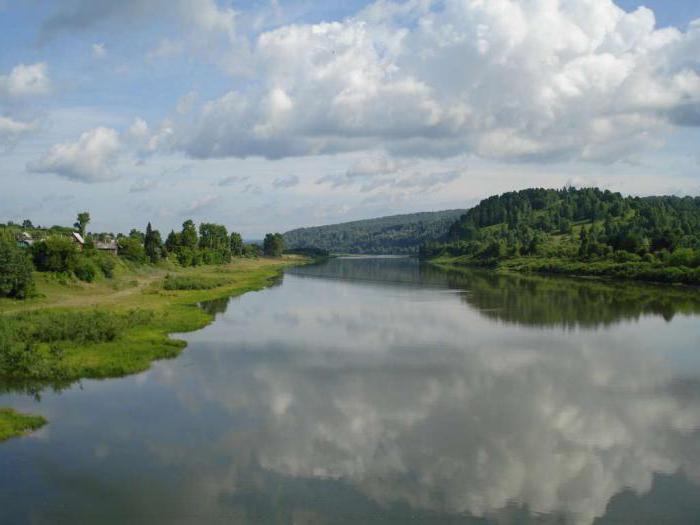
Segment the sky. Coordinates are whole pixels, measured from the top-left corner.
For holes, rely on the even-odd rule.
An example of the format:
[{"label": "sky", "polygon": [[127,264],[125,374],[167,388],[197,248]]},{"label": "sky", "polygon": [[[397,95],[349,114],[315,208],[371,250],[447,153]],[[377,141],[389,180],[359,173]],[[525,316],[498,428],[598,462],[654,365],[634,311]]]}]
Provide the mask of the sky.
[{"label": "sky", "polygon": [[530,187],[596,186],[633,195],[700,195],[700,3],[695,0],[471,0],[344,1],[112,0],[0,0],[0,222],[30,219],[37,225],[72,224],[78,211],[91,212],[91,231],[127,231],[150,222],[165,233],[188,219],[221,223],[251,239],[268,232],[400,213],[469,207],[488,195]]}]

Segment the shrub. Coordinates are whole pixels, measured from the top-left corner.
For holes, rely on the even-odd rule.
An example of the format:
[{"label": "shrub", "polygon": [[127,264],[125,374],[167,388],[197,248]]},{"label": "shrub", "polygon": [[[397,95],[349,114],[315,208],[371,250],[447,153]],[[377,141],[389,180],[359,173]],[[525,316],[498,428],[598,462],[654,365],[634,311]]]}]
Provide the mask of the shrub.
[{"label": "shrub", "polygon": [[74,273],[77,278],[88,283],[94,281],[98,271],[97,267],[93,261],[93,260],[83,255],[75,257],[72,264],[72,268]]},{"label": "shrub", "polygon": [[20,298],[25,298],[33,293],[34,289],[33,270],[33,265],[30,257],[25,250],[19,248],[10,241],[0,240],[0,296]]},{"label": "shrub", "polygon": [[64,272],[70,271],[72,262],[78,252],[76,245],[72,240],[66,237],[54,236],[36,243],[32,248],[34,263],[39,271]]},{"label": "shrub", "polygon": [[164,281],[163,287],[167,290],[205,290],[219,287],[228,283],[227,279],[211,277],[201,277],[177,276],[167,275]]},{"label": "shrub", "polygon": [[114,275],[114,270],[116,266],[115,258],[111,255],[105,254],[98,254],[95,260],[100,270],[106,278],[112,278]]},{"label": "shrub", "polygon": [[119,256],[131,261],[139,263],[145,263],[147,260],[146,253],[143,244],[140,239],[134,236],[120,238],[118,241],[119,249]]}]

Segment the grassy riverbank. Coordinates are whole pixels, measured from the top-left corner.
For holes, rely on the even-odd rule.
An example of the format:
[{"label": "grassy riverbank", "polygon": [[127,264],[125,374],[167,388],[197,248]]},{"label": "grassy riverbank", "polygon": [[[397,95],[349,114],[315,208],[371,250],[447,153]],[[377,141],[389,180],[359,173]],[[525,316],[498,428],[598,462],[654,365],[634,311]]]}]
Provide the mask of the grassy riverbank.
[{"label": "grassy riverbank", "polygon": [[[186,342],[169,338],[171,333],[192,331],[203,327],[212,321],[213,315],[197,306],[199,302],[237,295],[264,288],[278,278],[283,267],[304,262],[299,256],[279,259],[238,259],[227,265],[174,269],[152,267],[135,271],[125,271],[117,278],[89,284],[42,275],[38,282],[39,297],[25,301],[0,300],[0,378],[7,383],[64,384],[83,378],[102,378],[123,376],[146,370],[154,360],[178,356]],[[3,410],[0,414],[0,425],[11,427],[17,415]]]},{"label": "grassy riverbank", "polygon": [[46,420],[41,416],[21,414],[11,409],[4,408],[0,408],[0,442],[4,441],[13,437],[17,437],[38,429],[46,424]]},{"label": "grassy riverbank", "polygon": [[430,262],[442,267],[474,267],[487,268],[502,272],[536,273],[541,274],[604,278],[641,281],[660,283],[700,285],[700,268],[692,268],[668,266],[662,264],[637,261],[618,262],[606,260],[596,261],[582,261],[560,257],[542,257],[530,256],[501,259],[494,258],[484,259],[468,256],[443,256],[431,258]]}]

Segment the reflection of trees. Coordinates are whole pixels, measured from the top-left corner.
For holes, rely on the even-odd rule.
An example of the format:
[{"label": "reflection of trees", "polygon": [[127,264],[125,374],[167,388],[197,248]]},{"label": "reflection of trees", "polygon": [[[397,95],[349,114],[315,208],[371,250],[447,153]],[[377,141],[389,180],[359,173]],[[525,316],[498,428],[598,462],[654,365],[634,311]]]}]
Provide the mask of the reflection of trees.
[{"label": "reflection of trees", "polygon": [[510,323],[537,326],[589,327],[606,326],[626,320],[634,320],[643,315],[658,315],[669,321],[678,313],[689,314],[700,314],[700,292],[696,289],[691,289],[628,283],[620,283],[551,277],[512,275],[506,275],[485,271],[462,271],[448,272],[426,268],[427,273],[439,272],[444,275],[450,287],[466,289],[461,299],[487,317]]},{"label": "reflection of trees", "polygon": [[591,327],[606,326],[626,320],[634,320],[643,315],[658,315],[669,321],[677,314],[700,314],[700,293],[699,289],[631,283],[617,283],[597,280],[496,273],[492,271],[473,269],[447,270],[409,258],[333,258],[325,264],[294,269],[293,273],[300,275],[357,281],[429,285],[464,290],[463,301],[486,317],[509,323],[536,326]]}]

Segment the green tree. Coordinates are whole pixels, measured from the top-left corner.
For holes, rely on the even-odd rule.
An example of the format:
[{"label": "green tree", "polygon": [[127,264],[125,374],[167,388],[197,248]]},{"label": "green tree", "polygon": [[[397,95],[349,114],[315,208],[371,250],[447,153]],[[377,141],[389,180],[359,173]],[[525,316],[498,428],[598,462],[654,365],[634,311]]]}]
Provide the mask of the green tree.
[{"label": "green tree", "polygon": [[239,257],[243,255],[243,242],[241,234],[237,232],[232,232],[230,236],[230,249],[232,256]]},{"label": "green tree", "polygon": [[62,272],[72,271],[72,266],[75,258],[78,252],[76,245],[71,239],[61,236],[51,236],[44,240],[36,243],[32,247],[32,252],[34,263],[39,271]]},{"label": "green tree", "polygon": [[25,298],[30,295],[34,291],[33,265],[29,254],[24,250],[16,246],[13,242],[5,240],[0,240],[0,296],[20,298]]},{"label": "green tree", "polygon": [[180,246],[189,248],[193,250],[197,248],[198,244],[198,239],[197,230],[193,221],[191,220],[186,220],[182,226],[182,231],[180,235],[180,240],[179,244]]},{"label": "green tree", "polygon": [[74,224],[74,226],[84,238],[87,225],[90,221],[90,214],[87,212],[82,212],[77,214],[77,220]]},{"label": "green tree", "polygon": [[284,250],[284,241],[283,236],[279,233],[271,234],[273,233],[268,233],[265,237],[263,245],[263,251],[266,256],[273,257],[277,257],[281,256]]},{"label": "green tree", "polygon": [[161,258],[163,250],[163,245],[160,233],[158,230],[153,230],[150,221],[147,226],[144,241],[144,248],[146,255],[150,261],[150,262],[155,263]]}]

